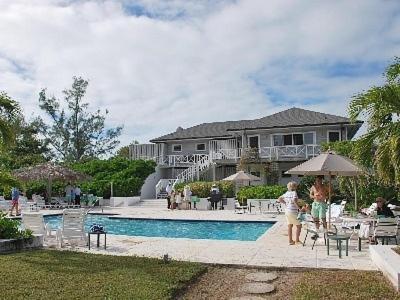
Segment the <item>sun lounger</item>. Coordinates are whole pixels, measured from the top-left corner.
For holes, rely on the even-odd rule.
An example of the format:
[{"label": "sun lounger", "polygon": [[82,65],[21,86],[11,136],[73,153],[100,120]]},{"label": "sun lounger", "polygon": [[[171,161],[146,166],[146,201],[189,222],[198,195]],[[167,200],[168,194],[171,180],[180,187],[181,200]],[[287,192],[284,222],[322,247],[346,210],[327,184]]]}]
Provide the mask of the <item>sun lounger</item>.
[{"label": "sun lounger", "polygon": [[24,229],[28,229],[32,230],[34,234],[38,234],[43,235],[43,240],[44,240],[49,236],[51,235],[51,229],[49,225],[44,222],[43,214],[42,213],[34,212],[23,212],[22,215],[22,226]]},{"label": "sun lounger", "polygon": [[64,209],[61,228],[57,232],[57,239],[62,248],[65,240],[78,240],[82,241],[82,240],[86,242],[86,235],[84,230],[84,226],[86,214],[83,209]]}]

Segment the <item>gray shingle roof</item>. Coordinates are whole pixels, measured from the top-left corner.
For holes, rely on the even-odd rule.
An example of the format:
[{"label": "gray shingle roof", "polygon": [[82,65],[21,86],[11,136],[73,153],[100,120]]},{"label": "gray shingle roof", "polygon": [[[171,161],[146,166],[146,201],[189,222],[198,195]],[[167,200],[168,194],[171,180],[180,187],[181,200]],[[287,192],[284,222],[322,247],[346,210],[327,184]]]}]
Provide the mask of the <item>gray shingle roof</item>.
[{"label": "gray shingle roof", "polygon": [[[150,142],[157,142],[169,140],[200,138],[231,137],[232,131],[248,129],[265,129],[308,126],[339,124],[350,124],[350,119],[344,117],[307,110],[294,107],[259,119],[251,120],[231,121],[221,122],[205,123],[185,129],[181,129],[174,132],[152,140]],[[362,123],[360,120],[358,123]]]}]

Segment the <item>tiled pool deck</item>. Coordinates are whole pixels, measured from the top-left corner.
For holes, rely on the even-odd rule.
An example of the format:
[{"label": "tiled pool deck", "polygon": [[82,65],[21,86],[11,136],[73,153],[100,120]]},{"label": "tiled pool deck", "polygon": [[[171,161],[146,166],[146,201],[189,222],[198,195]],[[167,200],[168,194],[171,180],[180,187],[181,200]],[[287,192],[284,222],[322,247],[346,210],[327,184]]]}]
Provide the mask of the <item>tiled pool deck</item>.
[{"label": "tiled pool deck", "polygon": [[[78,251],[115,255],[132,255],[161,258],[164,254],[168,254],[172,259],[206,263],[251,266],[325,268],[371,270],[377,269],[371,261],[367,243],[363,245],[361,253],[357,249],[357,240],[351,240],[349,248],[349,256],[339,259],[337,250],[332,248],[330,256],[327,255],[326,247],[322,239],[317,242],[315,248],[311,250],[312,240],[308,238],[306,246],[298,245],[288,246],[287,228],[284,215],[258,214],[236,214],[232,211],[225,210],[212,211],[180,210],[170,211],[166,209],[156,208],[125,207],[123,208],[104,208],[104,213],[116,213],[123,217],[155,218],[205,220],[276,221],[276,224],[257,240],[253,242],[244,241],[200,240],[176,238],[133,237],[129,236],[107,235],[107,250],[101,247],[96,249],[94,242],[90,251],[85,246],[66,247]],[[48,213],[61,213],[56,211],[43,212]],[[54,241],[50,241],[49,245],[54,245]],[[306,233],[302,232],[302,240]],[[103,245],[103,239],[101,239],[101,246]],[[92,212],[99,212],[98,209]]]}]

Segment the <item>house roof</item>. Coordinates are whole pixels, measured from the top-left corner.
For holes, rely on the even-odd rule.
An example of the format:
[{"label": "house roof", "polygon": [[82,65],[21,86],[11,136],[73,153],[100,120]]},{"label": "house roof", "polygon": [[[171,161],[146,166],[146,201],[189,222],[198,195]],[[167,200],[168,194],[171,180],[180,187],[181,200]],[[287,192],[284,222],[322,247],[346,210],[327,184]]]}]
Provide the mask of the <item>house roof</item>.
[{"label": "house roof", "polygon": [[[178,128],[177,131],[151,140],[151,142],[158,142],[170,140],[192,139],[201,138],[231,137],[233,131],[263,129],[283,128],[326,125],[343,124],[352,124],[349,118],[328,114],[302,109],[294,107],[259,119],[251,120],[231,121],[221,122],[205,123],[191,127],[186,129]],[[361,125],[363,121],[357,121],[357,130]]]}]

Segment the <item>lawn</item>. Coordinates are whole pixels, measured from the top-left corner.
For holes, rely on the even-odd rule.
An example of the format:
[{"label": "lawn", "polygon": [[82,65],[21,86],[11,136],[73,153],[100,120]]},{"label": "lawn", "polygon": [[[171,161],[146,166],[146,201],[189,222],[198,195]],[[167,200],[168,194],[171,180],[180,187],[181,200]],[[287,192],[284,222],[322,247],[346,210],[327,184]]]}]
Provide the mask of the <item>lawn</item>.
[{"label": "lawn", "polygon": [[387,280],[379,272],[357,271],[348,271],[344,270],[336,271],[320,270],[318,271],[311,271],[303,273],[293,287],[293,299],[387,299],[400,300],[400,294],[396,292]]},{"label": "lawn", "polygon": [[165,263],[161,260],[137,257],[111,256],[71,252],[69,251],[43,250],[0,255],[0,299],[7,299],[173,299],[178,292],[189,282],[204,272],[206,267],[196,263],[174,262]]}]

